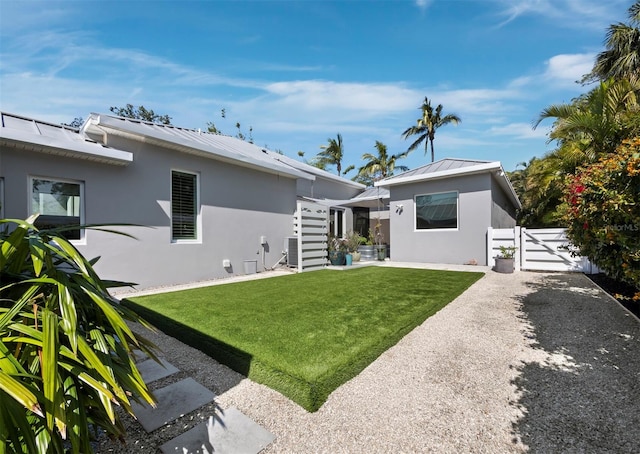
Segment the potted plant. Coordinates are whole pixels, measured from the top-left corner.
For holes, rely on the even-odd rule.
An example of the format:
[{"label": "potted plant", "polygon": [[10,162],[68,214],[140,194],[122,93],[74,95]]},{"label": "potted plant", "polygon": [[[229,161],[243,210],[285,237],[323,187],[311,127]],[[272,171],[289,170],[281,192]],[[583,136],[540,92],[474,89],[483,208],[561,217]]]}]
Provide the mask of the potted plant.
[{"label": "potted plant", "polygon": [[345,265],[346,257],[345,258],[346,250],[346,246],[344,241],[330,234],[328,241],[328,257],[331,264],[335,266],[340,266]]},{"label": "potted plant", "polygon": [[359,251],[359,247],[361,243],[361,237],[358,232],[352,231],[347,233],[345,240],[348,254],[352,255],[352,260],[356,262],[360,261],[361,257],[361,253]]},{"label": "potted plant", "polygon": [[371,229],[369,229],[369,233],[368,237],[360,236],[360,244],[357,251],[361,254],[361,260],[375,260],[376,258],[374,247],[374,243],[373,239],[374,237],[373,233]]},{"label": "potted plant", "polygon": [[382,232],[382,224],[378,218],[375,227],[374,225],[373,234],[373,241],[375,245],[376,252],[376,256],[377,260],[382,261],[386,260],[387,250],[387,246],[383,243],[384,239],[384,236]]},{"label": "potted plant", "polygon": [[515,254],[518,248],[514,246],[499,246],[500,253],[495,259],[495,265],[494,270],[499,273],[513,273],[514,271]]}]

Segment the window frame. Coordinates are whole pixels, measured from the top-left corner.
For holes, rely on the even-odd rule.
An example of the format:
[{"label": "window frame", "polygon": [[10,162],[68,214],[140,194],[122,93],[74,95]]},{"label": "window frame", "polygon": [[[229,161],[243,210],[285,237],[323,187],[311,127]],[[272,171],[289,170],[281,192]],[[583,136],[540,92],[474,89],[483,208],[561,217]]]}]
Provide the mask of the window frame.
[{"label": "window frame", "polygon": [[[417,194],[414,195],[414,214],[413,218],[414,228],[414,232],[444,232],[459,231],[460,227],[460,194],[458,190],[453,190],[449,191],[444,191],[427,193]],[[456,227],[423,228],[418,228],[418,224],[417,207],[418,209],[417,201],[418,197],[427,196],[441,195],[442,194],[455,194],[456,198]]]},{"label": "window frame", "polygon": [[[169,209],[170,219],[170,225],[169,232],[171,244],[187,244],[200,243],[202,238],[201,235],[202,230],[201,221],[200,188],[200,173],[176,168],[172,168],[170,171],[170,205]],[[192,176],[195,178],[194,190],[195,192],[194,202],[195,216],[194,222],[195,236],[192,238],[177,238],[174,234],[174,213],[173,209],[174,201],[174,195],[173,178],[175,173]]]},{"label": "window frame", "polygon": [[[344,238],[346,233],[345,229],[346,225],[346,210],[342,208],[330,207],[329,214],[329,229],[331,234],[332,234],[337,238]],[[342,233],[337,231],[342,230]],[[333,216],[333,222],[332,219],[332,214]]]},{"label": "window frame", "polygon": [[[28,180],[28,203],[27,212],[31,215],[36,214],[33,210],[34,192],[34,180],[42,180],[57,183],[71,184],[78,185],[79,189],[79,239],[67,239],[73,244],[86,244],[86,238],[85,229],[80,227],[85,226],[85,182],[81,180],[76,180],[65,178],[54,177],[38,175],[29,175]],[[40,217],[49,216],[40,212]]]}]

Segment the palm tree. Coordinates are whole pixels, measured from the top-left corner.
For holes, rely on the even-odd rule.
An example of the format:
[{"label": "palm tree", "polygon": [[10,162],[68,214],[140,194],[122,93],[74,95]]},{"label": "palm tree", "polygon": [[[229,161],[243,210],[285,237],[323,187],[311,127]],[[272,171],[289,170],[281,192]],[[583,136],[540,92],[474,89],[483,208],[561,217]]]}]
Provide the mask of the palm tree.
[{"label": "palm tree", "polygon": [[622,140],[638,133],[639,126],[640,106],[638,102],[638,93],[640,93],[640,81],[631,82],[625,79],[617,80],[610,79],[604,82],[586,94],[579,97],[569,104],[559,104],[550,106],[543,110],[533,125],[534,130],[544,120],[548,118],[556,118],[553,128],[549,136],[550,140],[557,140],[561,146],[567,150],[567,157],[573,156],[577,164],[594,161],[600,153],[612,153]]},{"label": "palm tree", "polygon": [[424,140],[425,152],[425,156],[427,152],[427,146],[430,142],[431,148],[431,162],[434,162],[435,157],[433,144],[436,130],[440,127],[450,123],[457,124],[461,123],[461,118],[454,114],[441,115],[443,107],[441,103],[434,110],[429,100],[426,96],[423,103],[420,108],[422,112],[422,117],[417,120],[417,125],[407,128],[402,135],[405,140],[411,136],[418,135],[418,139],[414,141],[406,152],[410,152],[416,149]]},{"label": "palm tree", "polygon": [[341,164],[344,152],[341,133],[337,133],[337,139],[328,138],[328,145],[321,146],[322,151],[317,154],[315,158],[315,163],[314,165],[320,168],[325,169],[327,165],[335,165],[337,170],[338,175],[341,175],[341,171],[342,169]]},{"label": "palm tree", "polygon": [[590,74],[585,77],[585,81],[600,80],[606,80],[610,78],[637,80],[640,74],[640,27],[640,1],[636,1],[628,10],[629,18],[629,24],[620,23],[611,25],[607,33],[605,41],[606,50],[600,53],[597,57],[593,68]]},{"label": "palm tree", "polygon": [[393,175],[395,169],[403,171],[408,170],[408,167],[396,164],[399,159],[405,158],[408,154],[408,152],[401,153],[389,156],[387,152],[387,146],[379,141],[375,141],[375,147],[377,151],[377,156],[370,153],[366,153],[362,155],[362,159],[366,162],[363,166],[359,168],[358,175],[360,176],[371,177],[375,181],[388,177]]}]

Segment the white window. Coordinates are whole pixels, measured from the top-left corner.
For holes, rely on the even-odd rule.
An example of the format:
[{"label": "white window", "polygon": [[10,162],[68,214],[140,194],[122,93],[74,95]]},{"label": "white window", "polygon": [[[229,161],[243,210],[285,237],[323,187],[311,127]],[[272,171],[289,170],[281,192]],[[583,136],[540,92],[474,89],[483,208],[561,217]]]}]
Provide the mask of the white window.
[{"label": "white window", "polygon": [[335,237],[340,238],[344,237],[344,223],[345,211],[336,209],[330,209],[329,230]]},{"label": "white window", "polygon": [[179,171],[171,171],[171,221],[172,241],[177,242],[185,240],[197,240],[199,235],[198,222],[199,205],[198,188],[198,175],[196,174]]},{"label": "white window", "polygon": [[62,232],[63,236],[70,240],[81,240],[85,232],[79,227],[84,223],[84,209],[83,204],[84,194],[84,186],[83,182],[36,177],[30,177],[30,214],[40,213],[35,225],[40,229],[44,229],[64,227],[75,227]]},{"label": "white window", "polygon": [[458,192],[447,192],[445,193],[439,193],[420,195],[415,195],[415,200],[416,230],[451,229],[458,229]]}]

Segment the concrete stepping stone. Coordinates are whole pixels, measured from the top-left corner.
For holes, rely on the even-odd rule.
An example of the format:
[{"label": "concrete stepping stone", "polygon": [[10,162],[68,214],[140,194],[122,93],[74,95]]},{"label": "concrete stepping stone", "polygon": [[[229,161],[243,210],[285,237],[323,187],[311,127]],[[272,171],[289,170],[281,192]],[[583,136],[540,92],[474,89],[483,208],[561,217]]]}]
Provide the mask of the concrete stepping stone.
[{"label": "concrete stepping stone", "polygon": [[141,374],[143,379],[147,384],[173,374],[179,371],[177,368],[163,359],[161,359],[161,365],[152,359],[148,359],[136,365]]},{"label": "concrete stepping stone", "polygon": [[155,409],[148,405],[142,405],[132,401],[132,407],[135,415],[140,423],[147,432],[151,432],[156,429],[214,400],[215,394],[208,389],[201,385],[192,378],[187,378],[157,390],[153,392],[158,402],[157,406]]},{"label": "concrete stepping stone", "polygon": [[228,454],[257,454],[275,440],[275,436],[249,418],[234,407],[225,410],[221,417],[209,417],[208,422],[199,424],[192,429],[162,445],[159,449],[165,454]]}]

